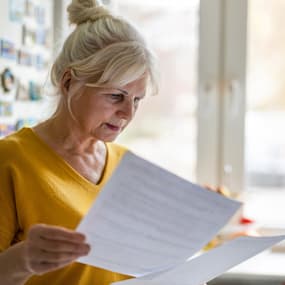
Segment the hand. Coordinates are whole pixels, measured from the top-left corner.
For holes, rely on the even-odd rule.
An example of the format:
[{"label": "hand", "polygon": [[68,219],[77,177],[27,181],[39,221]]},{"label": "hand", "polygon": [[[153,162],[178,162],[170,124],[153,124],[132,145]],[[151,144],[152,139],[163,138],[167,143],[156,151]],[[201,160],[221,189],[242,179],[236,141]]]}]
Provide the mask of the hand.
[{"label": "hand", "polygon": [[40,275],[41,274],[61,268],[71,263],[81,256],[87,255],[90,250],[90,246],[85,243],[85,236],[79,233],[62,227],[37,224],[32,227],[29,232],[27,238],[24,242],[23,258],[24,266],[29,273]]}]

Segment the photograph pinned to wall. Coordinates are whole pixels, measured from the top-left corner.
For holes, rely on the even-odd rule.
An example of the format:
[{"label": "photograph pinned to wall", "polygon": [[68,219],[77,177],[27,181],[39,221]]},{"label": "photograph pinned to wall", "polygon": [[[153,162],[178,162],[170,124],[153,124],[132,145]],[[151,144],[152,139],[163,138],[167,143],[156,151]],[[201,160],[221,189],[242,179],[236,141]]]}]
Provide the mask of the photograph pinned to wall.
[{"label": "photograph pinned to wall", "polygon": [[18,64],[28,66],[32,66],[33,64],[33,55],[30,53],[22,49],[18,51]]},{"label": "photograph pinned to wall", "polygon": [[16,128],[15,124],[12,124],[0,123],[0,137],[3,137],[8,135],[16,130]]},{"label": "photograph pinned to wall", "polygon": [[22,23],[25,12],[25,0],[9,0],[9,18],[11,22],[13,22]]},{"label": "photograph pinned to wall", "polygon": [[35,32],[35,40],[36,44],[46,46],[48,46],[48,30],[44,28],[38,28]]},{"label": "photograph pinned to wall", "polygon": [[8,94],[15,89],[16,84],[16,80],[14,75],[10,69],[11,68],[5,68],[3,72],[1,74],[1,83],[4,94]]},{"label": "photograph pinned to wall", "polygon": [[52,47],[51,46],[51,34],[49,29],[43,27],[35,28],[37,29],[28,26],[24,24],[22,27],[22,44],[25,46],[32,47],[36,45],[40,45],[46,48]]},{"label": "photograph pinned to wall", "polygon": [[36,82],[34,81],[30,81],[29,84],[29,96],[30,100],[34,101],[38,101],[38,100],[42,99],[42,86]]},{"label": "photograph pinned to wall", "polygon": [[0,116],[6,116],[4,117],[12,116],[13,114],[13,102],[6,101],[0,100]]},{"label": "photograph pinned to wall", "polygon": [[26,101],[30,100],[29,91],[28,83],[26,83],[22,81],[20,81],[17,86],[16,95],[16,100],[22,101]]},{"label": "photograph pinned to wall", "polygon": [[41,26],[45,26],[46,22],[46,8],[44,6],[40,5],[36,5],[35,8],[35,17],[37,24]]},{"label": "photograph pinned to wall", "polygon": [[0,39],[0,56],[3,58],[12,60],[16,60],[17,56],[17,51],[14,43],[5,39]]},{"label": "photograph pinned to wall", "polygon": [[49,59],[47,57],[42,54],[37,54],[36,56],[35,54],[34,61],[34,65],[37,70],[41,70],[48,69],[49,65]]},{"label": "photograph pinned to wall", "polygon": [[23,45],[31,47],[35,45],[37,40],[37,37],[36,30],[24,24],[22,27],[22,43]]},{"label": "photograph pinned to wall", "polygon": [[35,8],[36,6],[33,0],[25,0],[25,10],[24,8],[25,12],[24,13],[26,17],[34,18],[36,17],[36,13]]}]

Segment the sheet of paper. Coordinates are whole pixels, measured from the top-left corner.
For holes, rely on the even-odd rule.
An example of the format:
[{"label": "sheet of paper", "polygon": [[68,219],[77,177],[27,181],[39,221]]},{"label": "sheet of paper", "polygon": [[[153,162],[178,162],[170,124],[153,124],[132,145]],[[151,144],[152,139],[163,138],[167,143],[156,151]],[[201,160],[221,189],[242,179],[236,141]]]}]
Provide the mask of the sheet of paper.
[{"label": "sheet of paper", "polygon": [[221,246],[190,260],[187,262],[176,267],[153,278],[146,276],[143,278],[137,278],[119,282],[111,283],[118,285],[199,285],[209,281],[223,273],[234,266],[268,248],[285,239],[285,235],[281,236],[269,237],[240,237],[228,242]]},{"label": "sheet of paper", "polygon": [[203,247],[225,224],[229,220],[239,207],[240,203],[226,198],[218,194],[195,185],[129,152],[124,157],[112,176],[79,226],[77,230],[86,234],[87,240],[91,245],[91,251],[89,255],[78,260],[83,263],[134,276],[140,276],[172,268],[184,262]]}]

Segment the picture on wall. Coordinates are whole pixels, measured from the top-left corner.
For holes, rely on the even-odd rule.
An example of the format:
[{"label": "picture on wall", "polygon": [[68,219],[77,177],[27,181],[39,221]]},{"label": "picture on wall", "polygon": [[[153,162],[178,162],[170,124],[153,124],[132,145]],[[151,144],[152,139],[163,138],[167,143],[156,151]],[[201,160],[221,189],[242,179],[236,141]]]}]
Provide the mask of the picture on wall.
[{"label": "picture on wall", "polygon": [[9,17],[10,21],[15,22],[21,23],[22,22],[25,11],[25,0],[10,0],[9,3]]},{"label": "picture on wall", "polygon": [[42,27],[36,27],[38,28],[30,27],[24,24],[22,27],[22,44],[25,46],[31,47],[37,45],[43,46],[45,48],[49,48],[51,39],[50,30],[46,28]]},{"label": "picture on wall", "polygon": [[24,24],[22,27],[22,44],[26,46],[30,46],[30,47],[35,45],[36,43],[36,36],[37,38],[36,31],[33,29]]},{"label": "picture on wall", "polygon": [[20,65],[31,66],[33,65],[33,55],[27,51],[22,49],[23,50],[19,50],[18,55],[18,62]]},{"label": "picture on wall", "polygon": [[1,74],[1,82],[2,88],[4,92],[5,93],[3,94],[8,93],[14,89],[16,84],[16,82],[15,77],[10,69],[11,68],[5,68],[3,72]]},{"label": "picture on wall", "polygon": [[4,39],[0,39],[0,56],[3,58],[15,60],[17,56],[17,51],[16,51],[14,43],[10,41]]},{"label": "picture on wall", "polygon": [[13,102],[1,101],[0,99],[0,116],[12,116],[13,112]]},{"label": "picture on wall", "polygon": [[16,100],[22,101],[26,101],[30,100],[29,92],[29,88],[27,83],[20,81],[17,87],[16,96]]},{"label": "picture on wall", "polygon": [[33,0],[25,0],[25,16],[28,17],[35,18],[36,15],[35,14],[36,10],[35,12],[35,4]]},{"label": "picture on wall", "polygon": [[46,11],[45,7],[41,5],[37,5],[35,8],[35,15],[36,21],[40,26],[44,26],[46,22]]}]

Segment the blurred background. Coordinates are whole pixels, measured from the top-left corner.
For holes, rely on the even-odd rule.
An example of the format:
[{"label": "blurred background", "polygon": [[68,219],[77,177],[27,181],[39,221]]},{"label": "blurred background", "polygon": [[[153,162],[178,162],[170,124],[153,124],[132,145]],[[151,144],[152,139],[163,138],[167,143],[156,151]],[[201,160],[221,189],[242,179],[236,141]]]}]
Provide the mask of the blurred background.
[{"label": "blurred background", "polygon": [[[176,0],[106,0],[102,2],[115,12],[128,18],[143,32],[158,58],[161,85],[159,95],[145,99],[132,124],[118,140],[135,152],[186,179],[210,187],[227,189],[227,195],[245,202],[240,215],[250,220],[251,227],[258,228],[263,233],[285,233],[285,133],[285,46],[285,0]],[[47,117],[52,112],[53,92],[49,79],[49,71],[53,60],[72,28],[68,26],[65,9],[69,2],[65,0],[2,0],[0,4],[0,64],[1,80],[0,103],[0,137],[4,136],[24,126],[31,126]],[[218,279],[219,284],[251,284],[257,280],[263,284],[285,284],[285,274],[279,266],[285,262],[285,255],[278,255],[271,263],[273,267],[262,272],[256,270],[256,264],[248,265],[253,270],[248,272],[244,268],[233,272],[232,279]],[[285,248],[280,246],[279,254]]]}]

